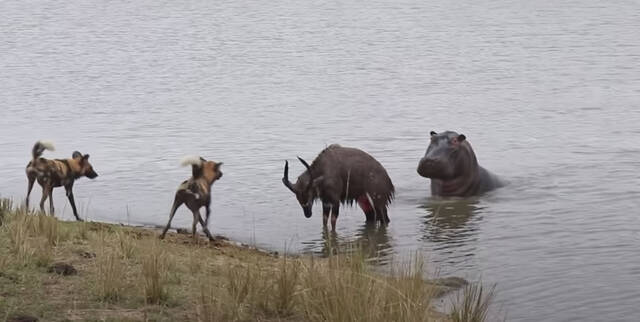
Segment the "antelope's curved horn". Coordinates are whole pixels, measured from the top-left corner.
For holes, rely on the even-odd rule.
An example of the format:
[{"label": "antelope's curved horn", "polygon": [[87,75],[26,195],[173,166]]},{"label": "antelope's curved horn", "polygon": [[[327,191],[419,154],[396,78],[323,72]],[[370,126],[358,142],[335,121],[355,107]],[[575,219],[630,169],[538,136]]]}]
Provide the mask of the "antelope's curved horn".
[{"label": "antelope's curved horn", "polygon": [[290,190],[295,193],[296,193],[296,191],[293,184],[292,184],[288,178],[288,161],[285,161],[284,174],[283,178],[282,179],[283,184]]}]

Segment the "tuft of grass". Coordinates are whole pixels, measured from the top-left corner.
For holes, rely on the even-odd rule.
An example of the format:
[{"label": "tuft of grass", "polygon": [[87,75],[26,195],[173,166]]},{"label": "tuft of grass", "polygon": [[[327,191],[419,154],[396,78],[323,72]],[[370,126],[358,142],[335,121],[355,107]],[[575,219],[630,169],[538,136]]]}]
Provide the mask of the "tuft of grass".
[{"label": "tuft of grass", "polygon": [[487,320],[488,316],[488,312],[495,294],[495,285],[485,292],[484,287],[479,283],[474,283],[466,286],[458,295],[455,301],[452,305],[452,310],[450,314],[450,317],[453,322],[482,322]]},{"label": "tuft of grass", "polygon": [[49,216],[43,214],[39,214],[34,216],[30,216],[32,220],[31,219],[31,224],[30,229],[33,235],[40,236],[44,236],[50,246],[56,246],[62,237],[58,221],[55,217]]},{"label": "tuft of grass", "polygon": [[75,238],[81,240],[88,240],[89,238],[89,224],[85,221],[81,222],[79,222],[75,223],[75,227],[74,234]]},{"label": "tuft of grass", "polygon": [[262,268],[259,263],[229,268],[225,275],[226,283],[222,286],[226,292],[215,294],[213,285],[204,274],[197,306],[200,321],[217,321],[221,320],[238,321],[263,318],[268,319],[273,318],[312,321],[429,321],[434,319],[434,312],[430,304],[436,292],[435,286],[424,281],[422,262],[416,259],[414,265],[395,269],[392,276],[384,276],[372,271],[364,256],[352,255],[334,255],[327,260],[321,262],[300,258],[293,259],[284,257],[276,268]]},{"label": "tuft of grass", "polygon": [[118,253],[107,248],[104,234],[100,234],[99,246],[99,250],[96,255],[94,281],[94,291],[99,299],[109,302],[117,302],[122,298],[126,287],[126,282],[124,278],[126,265],[122,260]]},{"label": "tuft of grass", "polygon": [[16,219],[11,221],[7,226],[8,236],[10,241],[11,251],[15,255],[15,259],[23,266],[27,265],[30,261],[35,251],[31,246],[29,242],[29,235],[26,223],[26,217],[22,216],[16,216]]},{"label": "tuft of grass", "polygon": [[33,261],[36,266],[41,267],[48,267],[53,261],[55,254],[55,250],[54,246],[50,244],[47,240],[43,239],[38,239],[34,248],[33,257]]},{"label": "tuft of grass", "polygon": [[134,257],[136,250],[135,240],[133,239],[121,229],[116,230],[117,243],[119,247],[119,250],[123,258],[130,259]]},{"label": "tuft of grass", "polygon": [[328,267],[317,265],[308,266],[306,276],[303,280],[303,287],[305,291],[301,293],[305,306],[305,314],[307,319],[312,321],[428,321],[432,319],[433,314],[430,304],[431,300],[434,296],[434,288],[423,280],[424,272],[421,265],[415,265],[413,269],[402,267],[394,270],[390,276],[382,276],[372,272],[362,256],[356,255],[349,256],[335,256],[330,258]]},{"label": "tuft of grass", "polygon": [[300,281],[301,269],[299,261],[293,261],[288,264],[286,255],[283,259],[279,269],[275,275],[275,283],[273,286],[275,289],[273,293],[274,299],[273,298],[276,313],[281,316],[288,316],[293,314],[295,303],[295,296],[298,288],[297,286]]},{"label": "tuft of grass", "polygon": [[192,275],[196,274],[201,272],[203,267],[202,262],[192,247],[187,253],[187,260],[189,271]]},{"label": "tuft of grass", "polygon": [[211,273],[206,273],[199,276],[200,283],[199,284],[199,293],[197,298],[196,311],[197,321],[203,322],[226,321],[236,321],[238,311],[234,307],[230,306],[231,301],[229,299],[227,294],[221,294],[216,286],[217,278]]},{"label": "tuft of grass", "polygon": [[9,214],[13,209],[13,203],[11,199],[0,199],[0,226],[2,226],[6,215],[7,217]]},{"label": "tuft of grass", "polygon": [[149,245],[144,251],[146,255],[143,255],[142,260],[142,272],[144,293],[146,302],[150,304],[159,304],[164,302],[168,299],[167,278],[167,271],[168,265],[165,252],[160,247],[155,239],[150,241]]}]

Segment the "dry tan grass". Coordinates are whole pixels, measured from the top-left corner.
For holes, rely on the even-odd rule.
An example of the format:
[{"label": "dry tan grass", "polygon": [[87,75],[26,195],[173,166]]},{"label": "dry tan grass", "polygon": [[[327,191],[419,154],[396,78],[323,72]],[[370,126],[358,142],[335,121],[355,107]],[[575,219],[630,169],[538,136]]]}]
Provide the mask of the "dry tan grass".
[{"label": "dry tan grass", "polygon": [[115,250],[107,247],[107,238],[104,233],[100,233],[97,250],[95,264],[95,274],[92,275],[94,282],[93,286],[94,294],[101,300],[115,302],[119,300],[123,297],[126,288],[125,271],[127,269],[126,264],[119,253]]},{"label": "dry tan grass", "polygon": [[[339,321],[448,321],[448,317],[433,310],[430,303],[440,288],[423,279],[422,260],[416,259],[412,265],[398,268],[385,275],[372,271],[361,253],[333,256],[327,259],[317,259],[306,257],[275,257],[268,254],[226,243],[211,244],[202,240],[194,243],[189,235],[170,234],[160,242],[155,231],[96,223],[61,222],[53,218],[18,210],[5,212],[3,224],[0,228],[0,243],[10,247],[0,248],[0,312],[25,313],[36,316],[45,321],[90,320],[125,321]],[[47,272],[46,266],[55,261],[72,264],[79,272],[77,276],[54,276]]]},{"label": "dry tan grass", "polygon": [[168,282],[168,265],[169,255],[164,252],[155,238],[146,242],[145,252],[142,258],[142,276],[144,293],[146,302],[150,304],[159,304],[165,302],[168,298],[167,284]]},{"label": "dry tan grass", "polygon": [[480,322],[488,320],[488,315],[495,292],[495,286],[492,286],[487,292],[482,285],[483,284],[475,283],[466,286],[458,295],[452,306],[452,311],[450,315],[452,322]]}]

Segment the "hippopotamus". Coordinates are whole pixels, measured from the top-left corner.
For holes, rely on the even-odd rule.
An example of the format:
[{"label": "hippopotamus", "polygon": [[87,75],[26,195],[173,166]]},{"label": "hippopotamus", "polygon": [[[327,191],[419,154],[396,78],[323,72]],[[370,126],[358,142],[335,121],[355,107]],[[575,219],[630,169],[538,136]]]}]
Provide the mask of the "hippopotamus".
[{"label": "hippopotamus", "polygon": [[496,176],[479,165],[475,154],[465,135],[450,131],[439,133],[432,131],[430,144],[424,156],[420,161],[417,170],[418,174],[431,180],[431,191],[433,196],[452,197],[466,197],[479,195],[503,186],[503,182]]}]

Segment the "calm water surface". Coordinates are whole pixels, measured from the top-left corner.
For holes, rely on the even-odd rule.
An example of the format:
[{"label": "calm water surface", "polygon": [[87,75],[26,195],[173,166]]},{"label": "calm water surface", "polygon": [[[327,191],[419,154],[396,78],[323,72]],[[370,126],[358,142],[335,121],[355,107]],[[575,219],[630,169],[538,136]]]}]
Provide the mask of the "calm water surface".
[{"label": "calm water surface", "polygon": [[[177,164],[186,153],[225,162],[223,179],[214,185],[212,229],[215,233],[276,250],[326,252],[327,244],[365,243],[382,263],[420,251],[439,273],[498,283],[498,303],[511,321],[640,321],[640,170],[640,3],[636,1],[383,1],[102,1],[5,1],[0,2],[0,195],[22,199],[26,192],[25,168],[34,141],[45,138],[55,141],[58,149],[45,157],[68,157],[75,150],[90,154],[100,178],[76,182],[75,193],[83,215],[93,220],[150,225],[164,225],[175,187],[191,173]],[[363,215],[355,208],[342,211],[336,235],[322,233],[319,204],[308,221],[290,193],[281,183],[283,162],[299,155],[310,160],[331,142],[363,148],[384,163],[397,187],[397,197],[390,211],[392,223],[387,229],[366,228]],[[483,165],[511,183],[508,187],[473,200],[435,200],[429,197],[428,182],[414,171],[428,144],[428,132],[449,129],[465,133]],[[54,194],[57,209],[65,219],[73,218],[62,189]],[[190,215],[183,209],[175,219],[175,226],[189,227]],[[294,162],[292,172],[298,174],[304,167]]]}]

